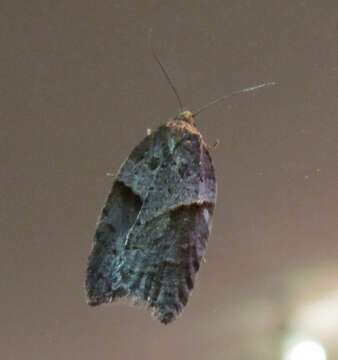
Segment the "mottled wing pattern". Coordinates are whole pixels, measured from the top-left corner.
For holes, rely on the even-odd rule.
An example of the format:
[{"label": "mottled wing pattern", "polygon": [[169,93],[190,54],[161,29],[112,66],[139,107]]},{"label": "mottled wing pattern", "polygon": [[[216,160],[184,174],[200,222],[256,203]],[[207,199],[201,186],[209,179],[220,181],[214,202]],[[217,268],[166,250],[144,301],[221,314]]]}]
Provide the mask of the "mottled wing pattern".
[{"label": "mottled wing pattern", "polygon": [[132,297],[136,302],[146,304],[161,322],[167,323],[175,319],[187,303],[189,294],[193,287],[195,275],[199,268],[201,260],[205,253],[207,239],[209,234],[216,195],[216,184],[214,171],[208,150],[196,128],[183,121],[171,121],[143,140],[133,151],[121,168],[98,222],[92,252],[89,258],[86,285],[89,304],[94,305],[112,301],[123,296]]}]

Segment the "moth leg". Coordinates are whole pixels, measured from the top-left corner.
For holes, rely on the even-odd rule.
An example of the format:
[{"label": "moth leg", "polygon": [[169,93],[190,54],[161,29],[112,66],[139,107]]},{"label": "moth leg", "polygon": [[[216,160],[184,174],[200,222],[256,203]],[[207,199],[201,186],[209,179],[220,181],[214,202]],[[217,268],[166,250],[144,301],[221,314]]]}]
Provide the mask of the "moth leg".
[{"label": "moth leg", "polygon": [[220,142],[219,138],[218,140],[217,138],[216,140],[212,145],[208,146],[209,151],[210,150],[213,150],[217,148]]}]

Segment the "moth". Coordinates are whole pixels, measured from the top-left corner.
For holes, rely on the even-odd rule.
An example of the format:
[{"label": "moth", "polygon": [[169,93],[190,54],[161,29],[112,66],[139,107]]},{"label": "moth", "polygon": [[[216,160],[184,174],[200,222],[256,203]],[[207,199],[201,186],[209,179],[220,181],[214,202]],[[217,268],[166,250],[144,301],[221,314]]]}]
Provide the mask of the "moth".
[{"label": "moth", "polygon": [[[214,168],[208,147],[195,123],[196,116],[207,107],[232,95],[272,84],[266,83],[221,97],[194,112],[183,110],[175,117],[148,135],[136,146],[117,173],[110,193],[98,220],[92,250],[89,257],[86,278],[87,303],[93,306],[112,302],[123,297],[127,297],[137,304],[142,304],[149,308],[157,319],[164,324],[170,323],[180,314],[187,303],[194,285],[195,277],[205,253],[216,201],[216,180]],[[182,108],[182,104],[175,88],[155,53],[152,53],[166,76]]]}]

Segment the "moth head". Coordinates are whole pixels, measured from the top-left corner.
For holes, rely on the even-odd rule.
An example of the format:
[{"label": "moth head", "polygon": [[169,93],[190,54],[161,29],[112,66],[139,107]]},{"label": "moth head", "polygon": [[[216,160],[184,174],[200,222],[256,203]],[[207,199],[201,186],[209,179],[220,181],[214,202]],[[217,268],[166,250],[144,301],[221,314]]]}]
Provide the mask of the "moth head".
[{"label": "moth head", "polygon": [[178,121],[179,120],[185,121],[192,125],[194,124],[194,114],[190,111],[187,110],[182,112],[177,116]]}]

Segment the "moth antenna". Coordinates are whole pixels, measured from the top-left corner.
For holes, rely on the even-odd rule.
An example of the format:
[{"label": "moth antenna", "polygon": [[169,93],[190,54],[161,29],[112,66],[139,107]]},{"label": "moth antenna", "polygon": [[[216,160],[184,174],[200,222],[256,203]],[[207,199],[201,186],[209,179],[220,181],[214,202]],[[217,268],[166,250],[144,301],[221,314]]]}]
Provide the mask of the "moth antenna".
[{"label": "moth antenna", "polygon": [[183,105],[178,92],[176,88],[173,83],[164,67],[161,62],[154,48],[152,43],[152,39],[151,35],[152,33],[152,29],[149,29],[148,38],[149,46],[151,50],[152,54],[152,55],[157,63],[161,69],[162,72],[165,76],[178,102],[180,108],[180,112],[184,111],[183,110]]},{"label": "moth antenna", "polygon": [[267,82],[269,83],[264,83],[250,87],[244,89],[238,90],[220,97],[212,101],[201,107],[194,112],[192,116],[195,117],[203,111],[212,106],[232,96],[248,92],[254,91],[260,88],[276,85],[276,82]]}]

